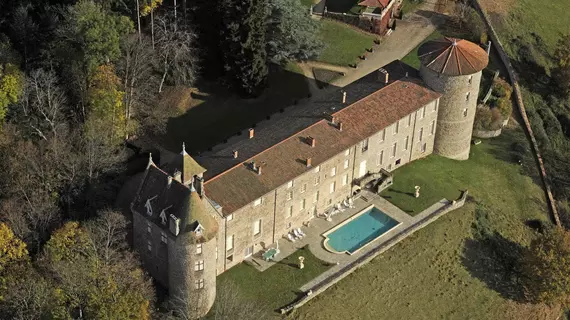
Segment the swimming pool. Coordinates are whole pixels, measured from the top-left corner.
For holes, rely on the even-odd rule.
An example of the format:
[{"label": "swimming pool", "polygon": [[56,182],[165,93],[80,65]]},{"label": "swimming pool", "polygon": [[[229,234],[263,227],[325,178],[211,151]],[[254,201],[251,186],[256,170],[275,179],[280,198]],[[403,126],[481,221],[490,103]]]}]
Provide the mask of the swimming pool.
[{"label": "swimming pool", "polygon": [[399,222],[393,219],[372,205],[359,213],[346,220],[322,235],[325,237],[324,244],[326,249],[332,252],[353,254],[365,246],[369,243],[400,224]]}]

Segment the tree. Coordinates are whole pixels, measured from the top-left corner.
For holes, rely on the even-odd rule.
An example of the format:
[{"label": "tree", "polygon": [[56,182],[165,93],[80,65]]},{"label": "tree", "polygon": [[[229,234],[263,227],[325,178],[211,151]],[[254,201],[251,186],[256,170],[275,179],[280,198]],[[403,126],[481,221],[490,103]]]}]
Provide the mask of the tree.
[{"label": "tree", "polygon": [[224,65],[230,80],[241,95],[248,97],[255,97],[260,95],[266,85],[268,70],[267,65],[266,38],[267,5],[266,0],[224,0],[221,5],[222,13],[225,23],[222,33],[221,45],[224,53]]},{"label": "tree", "polygon": [[145,0],[143,5],[141,9],[140,10],[140,15],[144,17],[145,16],[150,15],[151,27],[151,41],[153,49],[155,48],[154,24],[154,11],[161,5],[163,1],[161,0]]},{"label": "tree", "polygon": [[14,283],[18,278],[18,276],[14,269],[21,269],[23,265],[27,264],[29,262],[29,258],[25,243],[16,237],[7,224],[2,222],[0,225],[0,301],[2,300],[6,289],[8,289],[7,283]]},{"label": "tree", "polygon": [[267,52],[270,60],[275,63],[284,64],[288,61],[304,61],[317,58],[320,54],[324,44],[320,37],[320,32],[318,23],[307,14],[306,7],[302,5],[300,1],[276,0],[268,1],[269,11],[267,26]]},{"label": "tree", "polygon": [[[64,50],[77,49],[83,63],[88,71],[94,70],[96,67],[105,63],[113,63],[121,56],[120,43],[125,36],[133,31],[133,22],[127,17],[117,15],[104,9],[101,5],[89,0],[82,0],[74,5],[69,7],[65,15],[65,22],[58,31],[59,36],[61,41],[68,45],[63,48]],[[62,54],[63,58],[68,54]]]},{"label": "tree", "polygon": [[526,276],[526,282],[525,287],[531,301],[551,304],[560,303],[563,305],[570,303],[570,263],[570,233],[560,228],[549,229],[542,235],[531,242],[530,248],[523,261],[523,269]]},{"label": "tree", "polygon": [[168,74],[176,85],[182,85],[191,86],[196,78],[197,62],[193,47],[195,35],[189,27],[183,24],[179,26],[172,16],[166,14],[159,17],[159,27],[157,31],[157,56],[160,60],[162,78],[157,92],[162,92],[163,85]]},{"label": "tree", "polygon": [[[121,81],[115,73],[114,65],[106,64],[96,68],[89,82],[88,98],[90,107],[87,118],[87,126],[105,127],[107,130],[98,133],[106,137],[109,145],[119,144],[126,135],[127,131],[125,119],[124,102],[124,93],[121,89]],[[93,122],[100,122],[96,124]]]},{"label": "tree", "polygon": [[24,84],[24,79],[23,75],[15,65],[9,63],[4,65],[0,65],[0,130],[8,111],[8,106],[17,102],[20,97],[21,96]]}]

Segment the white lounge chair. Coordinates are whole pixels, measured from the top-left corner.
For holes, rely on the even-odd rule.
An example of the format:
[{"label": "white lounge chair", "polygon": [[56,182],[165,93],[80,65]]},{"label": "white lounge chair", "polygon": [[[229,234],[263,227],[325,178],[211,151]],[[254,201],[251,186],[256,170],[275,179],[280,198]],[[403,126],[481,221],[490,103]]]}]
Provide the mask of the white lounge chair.
[{"label": "white lounge chair", "polygon": [[348,202],[350,208],[354,208],[354,202],[352,198],[350,198],[349,197]]},{"label": "white lounge chair", "polygon": [[293,242],[295,242],[295,238],[289,233],[287,233],[284,237],[290,241]]},{"label": "white lounge chair", "polygon": [[294,239],[299,239],[303,238],[301,236],[296,234],[294,230],[293,230],[289,233],[296,238]]},{"label": "white lounge chair", "polygon": [[299,228],[296,229],[296,231],[303,237],[307,235]]},{"label": "white lounge chair", "polygon": [[348,203],[346,199],[344,201],[343,199],[342,205],[346,208],[350,208],[350,204]]},{"label": "white lounge chair", "polygon": [[292,231],[295,236],[300,239],[304,238],[302,237],[304,236],[300,233],[299,233],[297,229],[293,229],[293,231]]}]

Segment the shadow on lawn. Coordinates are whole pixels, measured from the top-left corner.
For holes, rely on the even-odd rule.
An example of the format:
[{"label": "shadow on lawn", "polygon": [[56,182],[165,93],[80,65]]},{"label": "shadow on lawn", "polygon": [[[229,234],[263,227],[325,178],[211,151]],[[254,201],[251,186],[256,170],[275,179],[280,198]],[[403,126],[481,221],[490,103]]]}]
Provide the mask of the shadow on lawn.
[{"label": "shadow on lawn", "polygon": [[[287,107],[303,103],[310,95],[307,78],[301,74],[284,69],[278,66],[272,65],[268,79],[268,86],[260,97],[253,99],[242,99],[227,88],[216,82],[209,82],[203,81],[197,85],[200,93],[192,93],[193,106],[187,106],[187,111],[178,117],[170,119],[167,125],[167,132],[161,139],[164,145],[172,151],[178,152],[181,142],[185,142],[187,151],[191,153],[203,152],[215,145],[226,142],[230,138],[237,135],[243,135],[245,129],[253,128],[261,121],[270,120],[272,116],[286,111]],[[202,100],[200,104],[196,104],[196,100]]]},{"label": "shadow on lawn", "polygon": [[499,293],[502,297],[519,302],[527,302],[524,295],[522,274],[520,268],[521,264],[520,261],[527,249],[517,243],[503,237],[500,233],[494,232],[478,239],[469,239],[465,241],[463,250],[462,263],[472,276],[482,281],[489,288]]}]

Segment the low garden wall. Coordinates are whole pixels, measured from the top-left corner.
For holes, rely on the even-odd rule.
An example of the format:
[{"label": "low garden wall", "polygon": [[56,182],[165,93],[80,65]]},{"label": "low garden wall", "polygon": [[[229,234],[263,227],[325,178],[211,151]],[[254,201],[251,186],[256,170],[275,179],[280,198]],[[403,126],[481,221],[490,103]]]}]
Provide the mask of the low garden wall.
[{"label": "low garden wall", "polygon": [[352,27],[371,35],[377,36],[381,35],[376,31],[379,31],[379,27],[380,21],[367,17],[363,17],[355,15],[349,15],[341,13],[337,13],[325,11],[323,17],[344,23]]},{"label": "low garden wall", "polygon": [[473,136],[479,138],[493,138],[499,136],[502,132],[502,127],[501,129],[495,130],[478,130],[474,129],[473,132]]},{"label": "low garden wall", "polygon": [[534,156],[538,166],[542,182],[543,183],[549,208],[552,215],[552,219],[555,224],[559,226],[561,225],[556,205],[547,176],[543,160],[541,156],[538,144],[535,138],[526,112],[518,79],[516,72],[496,32],[491,23],[490,19],[477,0],[473,0],[472,2],[475,8],[481,16],[488,30],[489,35],[493,43],[496,47],[500,57],[508,72],[515,96],[515,100],[522,118],[524,122],[524,126],[530,138]]},{"label": "low garden wall", "polygon": [[366,264],[380,254],[391,248],[402,240],[436,220],[447,213],[463,206],[467,198],[468,193],[466,189],[458,200],[451,201],[446,205],[435,211],[404,230],[388,241],[366,253],[353,262],[344,267],[337,272],[331,275],[326,279],[313,287],[302,295],[298,300],[281,309],[281,313],[284,314],[302,306],[313,298],[350,274],[360,267]]}]

